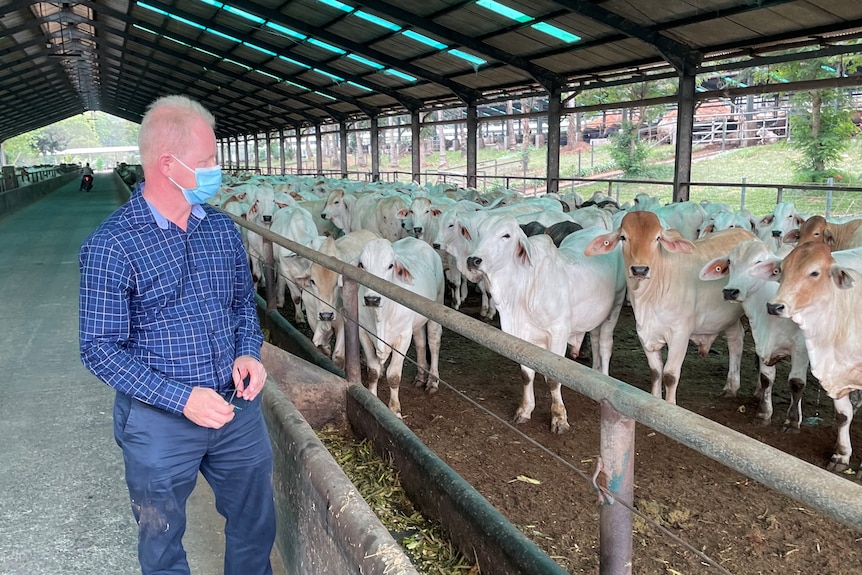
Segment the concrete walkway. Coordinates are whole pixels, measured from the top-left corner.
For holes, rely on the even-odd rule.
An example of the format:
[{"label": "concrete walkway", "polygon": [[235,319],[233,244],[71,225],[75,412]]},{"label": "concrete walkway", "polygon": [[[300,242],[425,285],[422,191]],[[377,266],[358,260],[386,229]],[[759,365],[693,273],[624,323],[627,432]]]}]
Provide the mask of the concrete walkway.
[{"label": "concrete walkway", "polygon": [[[136,527],[129,506],[121,452],[113,440],[112,419],[113,391],[88,372],[80,361],[77,335],[79,274],[76,254],[85,237],[123,201],[118,182],[112,174],[96,174],[93,192],[80,193],[77,179],[36,203],[0,219],[0,445],[0,575],[139,574],[136,553]],[[185,542],[193,573],[206,575],[222,573],[224,520],[215,512],[210,489],[201,477],[189,503],[189,519]]]}]

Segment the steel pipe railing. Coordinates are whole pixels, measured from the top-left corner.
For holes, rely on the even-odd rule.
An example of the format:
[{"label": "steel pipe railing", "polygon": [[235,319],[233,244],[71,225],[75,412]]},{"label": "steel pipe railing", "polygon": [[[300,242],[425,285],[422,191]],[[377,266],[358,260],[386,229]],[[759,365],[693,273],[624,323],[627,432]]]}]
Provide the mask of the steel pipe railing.
[{"label": "steel pipe railing", "polygon": [[[856,530],[862,531],[862,487],[834,474],[687,410],[671,404],[646,392],[506,333],[452,309],[394,285],[357,267],[320,253],[231,214],[227,214],[238,224],[314,262],[340,273],[344,278],[362,284],[452,330],[520,364],[526,365],[604,406],[602,426],[608,430],[608,439],[602,439],[602,445],[618,443],[620,439],[612,439],[627,425],[621,416],[635,420],[720,463]],[[607,486],[621,490],[613,495],[626,501],[627,471],[620,471],[630,466],[634,440],[625,439],[610,452],[602,452],[602,459],[610,464],[611,480]],[[620,553],[625,565],[625,548],[604,548],[613,541],[621,545],[619,535],[603,538],[601,555]],[[610,513],[609,523],[600,530],[618,534],[622,520],[619,513]],[[345,329],[359,330],[355,322],[345,321]],[[626,573],[603,566],[601,573]],[[623,430],[622,437],[630,433]]]}]

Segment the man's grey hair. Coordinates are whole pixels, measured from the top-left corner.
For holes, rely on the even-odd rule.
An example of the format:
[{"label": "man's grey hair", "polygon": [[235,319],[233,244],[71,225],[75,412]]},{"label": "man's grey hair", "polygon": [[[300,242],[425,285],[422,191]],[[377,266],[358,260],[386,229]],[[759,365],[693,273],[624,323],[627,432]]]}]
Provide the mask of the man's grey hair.
[{"label": "man's grey hair", "polygon": [[204,119],[212,129],[215,125],[215,117],[197,101],[181,95],[171,95],[159,98],[149,105],[141,123],[138,140],[141,159],[143,166],[155,160],[163,153],[179,153],[183,144],[187,141],[192,127],[196,119]]}]

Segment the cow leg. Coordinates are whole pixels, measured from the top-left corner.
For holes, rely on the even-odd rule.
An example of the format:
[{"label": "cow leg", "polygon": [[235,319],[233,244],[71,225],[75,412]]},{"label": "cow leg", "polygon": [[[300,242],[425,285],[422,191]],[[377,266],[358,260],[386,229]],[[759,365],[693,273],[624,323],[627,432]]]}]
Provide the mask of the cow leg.
[{"label": "cow leg", "polygon": [[729,356],[729,367],[726,384],[724,389],[725,397],[736,397],[740,386],[740,372],[744,341],[744,331],[741,321],[737,320],[733,325],[725,330],[727,341]]},{"label": "cow leg", "polygon": [[644,349],[650,369],[651,389],[651,394],[656,397],[662,398],[662,389],[664,365],[662,359],[661,348],[654,350],[650,350]]},{"label": "cow leg", "polygon": [[755,394],[759,397],[758,408],[755,417],[754,424],[766,426],[770,424],[771,419],[773,412],[773,405],[772,401],[773,389],[776,373],[776,366],[767,366],[765,362],[760,360],[759,393]]},{"label": "cow leg", "polygon": [[557,381],[547,377],[546,379],[550,392],[552,402],[551,405],[551,432],[558,434],[568,431],[570,427],[567,420],[567,412],[562,399],[561,388],[561,384]]},{"label": "cow leg", "polygon": [[366,376],[365,383],[371,393],[377,396],[377,386],[382,368],[380,360],[377,356],[375,347],[370,335],[368,335],[364,329],[360,329],[360,343],[366,364]]},{"label": "cow leg", "polygon": [[[392,357],[388,367],[386,376],[388,385],[390,390],[389,409],[397,418],[402,419],[401,407],[399,397],[399,391],[404,360],[412,339],[410,336],[399,337],[393,347]],[[425,355],[424,342],[423,344],[422,354]]]},{"label": "cow leg", "polygon": [[467,278],[459,273],[459,282],[458,307],[467,299],[469,288],[469,284]]},{"label": "cow leg", "polygon": [[424,387],[428,379],[428,361],[427,354],[426,323],[414,328],[413,333],[413,340],[417,357],[417,372],[413,382],[415,387]]},{"label": "cow leg", "polygon": [[282,308],[285,303],[285,290],[287,289],[288,281],[286,277],[282,273],[277,274],[276,291],[277,307]]},{"label": "cow leg", "polygon": [[442,326],[438,323],[430,321],[427,324],[427,331],[428,347],[430,354],[430,359],[429,374],[426,385],[426,390],[432,394],[438,392],[439,374],[439,356],[442,338]]},{"label": "cow leg", "polygon": [[667,357],[661,377],[661,383],[664,388],[666,402],[667,401],[672,404],[676,404],[676,394],[682,365],[688,346],[688,337],[683,335],[672,338],[668,342],[668,348]]},{"label": "cow leg", "polygon": [[521,364],[521,373],[523,385],[522,399],[513,419],[513,423],[521,424],[525,423],[531,419],[531,415],[535,405],[535,401],[533,384],[535,376],[535,370]]},{"label": "cow leg", "polygon": [[336,312],[336,316],[333,322],[333,326],[335,333],[335,342],[332,357],[333,361],[339,369],[344,369],[345,365],[345,333],[344,324],[340,313]]},{"label": "cow leg", "polygon": [[[599,326],[598,333],[598,338],[591,331],[591,340],[593,347],[593,369],[600,370],[604,375],[609,375],[609,367],[613,346],[613,338],[614,330],[620,315],[624,298],[624,293],[621,293],[615,302],[613,307],[607,319]],[[601,363],[597,363],[596,357],[597,347],[595,341],[598,339],[598,356]]]},{"label": "cow leg", "polygon": [[838,434],[834,452],[826,468],[830,471],[837,473],[841,473],[848,469],[852,451],[852,447],[850,437],[850,425],[852,421],[854,412],[853,406],[849,395],[845,395],[843,398],[833,400],[835,411],[835,419],[838,426]]},{"label": "cow leg", "polygon": [[807,352],[803,347],[802,351],[796,349],[791,357],[791,368],[788,378],[788,382],[791,394],[791,399],[782,431],[789,433],[798,433],[801,427],[802,417],[802,405],[803,395],[806,384],[808,365],[809,364]]}]

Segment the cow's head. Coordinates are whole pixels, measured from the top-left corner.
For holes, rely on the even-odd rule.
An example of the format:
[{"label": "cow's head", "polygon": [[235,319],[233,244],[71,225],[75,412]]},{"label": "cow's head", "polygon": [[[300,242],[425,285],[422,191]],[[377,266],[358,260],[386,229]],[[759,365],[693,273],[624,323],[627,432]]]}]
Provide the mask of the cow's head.
[{"label": "cow's head", "polygon": [[836,289],[850,289],[855,281],[851,271],[838,265],[835,261],[828,246],[821,242],[808,242],[798,246],[783,260],[781,267],[781,276],[779,290],[767,304],[767,311],[773,315],[790,318],[799,323],[799,313],[814,308],[818,313],[828,309],[826,302],[830,293]]},{"label": "cow's head", "polygon": [[467,266],[469,270],[486,274],[503,269],[515,269],[509,267],[514,264],[528,267],[532,265],[532,247],[530,242],[519,225],[516,219],[509,217],[492,217],[481,224],[480,236],[477,246],[467,260]]},{"label": "cow's head", "polygon": [[[391,283],[413,285],[413,276],[405,263],[394,250],[391,243],[387,239],[378,238],[370,241],[364,246],[358,258],[356,266]],[[383,307],[389,301],[371,288],[363,286],[360,289],[360,302],[367,307]]]},{"label": "cow's head", "polygon": [[704,265],[699,274],[700,279],[705,281],[727,279],[727,283],[723,291],[723,298],[727,301],[743,303],[751,293],[762,287],[762,282],[772,278],[763,276],[759,270],[769,264],[780,266],[780,259],[771,252],[762,240],[755,238],[742,242],[734,247],[728,255],[716,258]]},{"label": "cow's head", "polygon": [[622,245],[622,253],[626,265],[627,277],[631,280],[641,281],[651,278],[652,266],[659,265],[663,251],[678,253],[692,253],[693,243],[685,238],[676,230],[663,228],[656,214],[646,211],[628,212],[621,221],[620,226],[616,231],[596,237],[590,242],[584,252],[588,256],[610,253],[618,243]]}]

